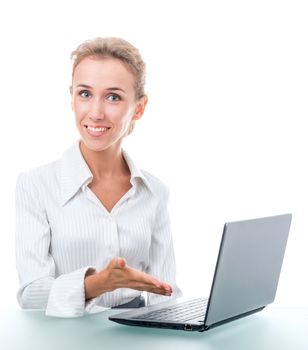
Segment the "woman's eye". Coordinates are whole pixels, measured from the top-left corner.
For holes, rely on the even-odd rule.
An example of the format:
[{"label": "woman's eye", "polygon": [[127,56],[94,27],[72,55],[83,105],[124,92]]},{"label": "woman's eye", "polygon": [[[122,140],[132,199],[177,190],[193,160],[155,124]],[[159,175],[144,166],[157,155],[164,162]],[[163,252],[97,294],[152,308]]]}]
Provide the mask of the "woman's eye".
[{"label": "woman's eye", "polygon": [[119,96],[115,94],[112,94],[107,97],[108,100],[113,102],[118,101],[121,99],[120,96]]},{"label": "woman's eye", "polygon": [[79,94],[81,97],[85,97],[86,98],[90,96],[90,95],[89,91],[85,90],[83,90],[79,92]]}]

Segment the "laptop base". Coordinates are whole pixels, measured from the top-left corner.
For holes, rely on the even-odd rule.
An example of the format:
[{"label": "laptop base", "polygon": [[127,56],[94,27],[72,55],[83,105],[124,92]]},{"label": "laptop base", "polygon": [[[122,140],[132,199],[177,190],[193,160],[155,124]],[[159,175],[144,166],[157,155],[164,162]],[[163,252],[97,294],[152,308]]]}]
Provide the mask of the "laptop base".
[{"label": "laptop base", "polygon": [[211,325],[207,325],[201,324],[202,325],[190,324],[189,322],[181,324],[179,323],[153,321],[154,322],[143,320],[144,321],[139,320],[134,321],[133,319],[125,319],[117,318],[117,315],[109,316],[109,320],[111,320],[117,323],[132,326],[152,328],[171,329],[177,330],[192,331],[197,331],[202,332],[207,331],[218,326],[228,323],[253,314],[261,311],[266,307],[264,306],[254,310],[241,314]]}]

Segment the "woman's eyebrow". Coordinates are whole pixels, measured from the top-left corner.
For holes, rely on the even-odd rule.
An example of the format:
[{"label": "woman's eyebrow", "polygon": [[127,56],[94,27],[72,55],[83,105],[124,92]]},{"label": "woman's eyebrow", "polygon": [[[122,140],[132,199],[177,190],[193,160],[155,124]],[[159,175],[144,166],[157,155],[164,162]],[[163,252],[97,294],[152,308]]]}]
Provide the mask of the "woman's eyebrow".
[{"label": "woman's eyebrow", "polygon": [[107,88],[108,91],[114,90],[123,91],[121,92],[126,93],[125,90],[121,89],[123,88],[115,87],[110,87],[112,88]]},{"label": "woman's eyebrow", "polygon": [[79,84],[75,87],[80,87],[89,88],[93,88],[91,86],[84,84]]},{"label": "woman's eyebrow", "polygon": [[[111,88],[107,88],[106,90],[111,91],[117,90],[119,91],[123,91],[121,92],[126,93],[125,90],[121,89],[123,88],[115,87],[109,87]],[[92,89],[92,87],[88,85],[84,84],[79,84],[75,87],[80,87]]]}]

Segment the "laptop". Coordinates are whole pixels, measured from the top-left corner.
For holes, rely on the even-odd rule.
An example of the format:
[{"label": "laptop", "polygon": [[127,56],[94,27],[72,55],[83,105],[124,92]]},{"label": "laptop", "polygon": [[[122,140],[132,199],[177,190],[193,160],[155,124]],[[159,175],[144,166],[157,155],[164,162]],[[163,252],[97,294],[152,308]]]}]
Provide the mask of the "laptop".
[{"label": "laptop", "polygon": [[261,310],[266,306],[274,301],[286,246],[292,217],[291,213],[276,216],[226,223],[224,227],[209,298],[180,298],[161,303],[123,312],[110,316],[109,320],[122,324],[129,325],[183,330],[188,331],[204,331],[236,319],[250,315]]}]

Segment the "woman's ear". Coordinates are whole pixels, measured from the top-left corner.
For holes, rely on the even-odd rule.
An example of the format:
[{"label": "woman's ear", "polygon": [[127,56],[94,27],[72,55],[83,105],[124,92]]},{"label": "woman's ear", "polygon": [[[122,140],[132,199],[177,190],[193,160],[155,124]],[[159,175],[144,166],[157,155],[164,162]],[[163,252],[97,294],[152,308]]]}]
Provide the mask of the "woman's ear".
[{"label": "woman's ear", "polygon": [[148,98],[145,94],[137,103],[134,116],[133,116],[132,120],[137,120],[141,118],[143,114],[148,101]]}]

